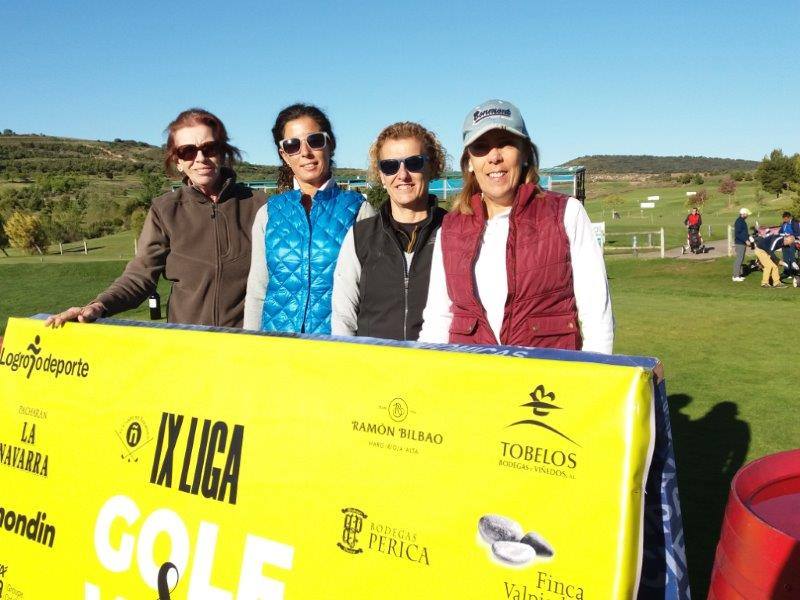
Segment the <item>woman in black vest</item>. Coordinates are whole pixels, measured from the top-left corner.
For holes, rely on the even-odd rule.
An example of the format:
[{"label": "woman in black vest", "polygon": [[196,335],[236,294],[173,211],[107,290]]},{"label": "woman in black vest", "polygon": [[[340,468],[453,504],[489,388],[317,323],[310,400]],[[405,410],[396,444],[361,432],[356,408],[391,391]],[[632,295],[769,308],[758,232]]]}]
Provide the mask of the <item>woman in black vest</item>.
[{"label": "woman in black vest", "polygon": [[446,212],[437,206],[437,197],[428,194],[429,181],[441,175],[445,164],[445,152],[434,134],[417,123],[399,122],[385,128],[370,149],[370,174],[373,181],[382,183],[390,199],[381,206],[377,215],[356,223],[345,236],[334,275],[332,330],[333,335],[364,336],[401,340],[416,340],[422,325],[422,314],[427,298],[432,252],[436,233]]}]

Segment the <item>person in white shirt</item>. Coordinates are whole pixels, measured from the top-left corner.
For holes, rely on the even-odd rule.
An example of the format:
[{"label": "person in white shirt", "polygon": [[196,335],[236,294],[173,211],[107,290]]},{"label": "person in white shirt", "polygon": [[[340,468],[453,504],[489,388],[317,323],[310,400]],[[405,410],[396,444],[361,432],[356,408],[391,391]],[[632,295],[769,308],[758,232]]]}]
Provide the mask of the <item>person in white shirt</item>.
[{"label": "person in white shirt", "polygon": [[429,180],[440,176],[445,164],[445,152],[436,136],[418,123],[398,122],[383,129],[370,149],[370,178],[387,190],[389,200],[380,207],[376,216],[357,222],[348,232],[341,249],[334,277],[332,331],[333,335],[362,336],[401,340],[416,340],[422,324],[422,313],[427,297],[431,260],[436,232],[440,226],[446,211],[438,206],[438,199],[428,193]]},{"label": "person in white shirt", "polygon": [[428,298],[419,342],[516,345],[611,353],[613,349],[614,323],[603,257],[582,204],[577,199],[541,189],[538,185],[538,150],[532,142],[519,109],[508,101],[489,100],[471,110],[464,121],[461,167],[465,185],[441,227],[434,249]]},{"label": "person in white shirt", "polygon": [[285,108],[278,115],[272,134],[282,162],[278,182],[280,194],[270,197],[267,203],[256,215],[252,228],[252,250],[245,302],[244,329],[276,332],[302,332],[326,334],[331,333],[331,301],[334,269],[341,245],[347,231],[357,219],[371,216],[376,213],[358,192],[341,190],[332,178],[331,168],[336,142],[328,117],[316,106],[296,104]]}]

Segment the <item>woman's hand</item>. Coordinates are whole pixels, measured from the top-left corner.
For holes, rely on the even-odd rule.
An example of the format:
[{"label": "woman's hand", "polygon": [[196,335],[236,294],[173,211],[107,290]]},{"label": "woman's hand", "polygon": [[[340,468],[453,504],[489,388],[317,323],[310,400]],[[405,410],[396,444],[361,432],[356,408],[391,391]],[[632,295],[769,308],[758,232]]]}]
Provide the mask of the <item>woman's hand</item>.
[{"label": "woman's hand", "polygon": [[103,315],[105,308],[101,302],[93,302],[83,307],[72,307],[58,314],[49,316],[45,322],[45,326],[50,326],[54,328],[63,326],[64,323],[74,321],[85,323],[93,322]]}]

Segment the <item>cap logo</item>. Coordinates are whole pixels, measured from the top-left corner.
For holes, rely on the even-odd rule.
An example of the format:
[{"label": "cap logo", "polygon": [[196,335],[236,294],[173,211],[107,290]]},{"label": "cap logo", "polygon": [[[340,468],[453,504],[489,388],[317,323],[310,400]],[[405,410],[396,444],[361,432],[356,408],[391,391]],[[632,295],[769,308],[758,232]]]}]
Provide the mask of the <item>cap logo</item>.
[{"label": "cap logo", "polygon": [[486,118],[497,116],[511,118],[511,109],[490,108],[485,110],[479,111],[475,111],[473,115],[473,125]]}]

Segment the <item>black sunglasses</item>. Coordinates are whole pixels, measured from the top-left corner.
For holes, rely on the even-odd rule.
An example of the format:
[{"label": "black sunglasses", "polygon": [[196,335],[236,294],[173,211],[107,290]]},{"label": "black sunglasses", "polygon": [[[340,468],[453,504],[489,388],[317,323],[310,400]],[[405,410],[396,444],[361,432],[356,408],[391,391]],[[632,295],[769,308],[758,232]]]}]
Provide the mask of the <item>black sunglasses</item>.
[{"label": "black sunglasses", "polygon": [[474,157],[485,157],[494,148],[502,149],[502,148],[516,145],[516,141],[510,136],[506,138],[501,138],[491,142],[479,139],[479,140],[472,143],[467,147],[468,153]]},{"label": "black sunglasses", "polygon": [[197,146],[192,144],[184,145],[176,148],[176,154],[179,159],[187,161],[194,160],[199,152],[202,152],[204,156],[208,158],[215,157],[219,154],[222,148],[220,143],[215,141],[210,141]]},{"label": "black sunglasses", "polygon": [[413,155],[400,159],[390,159],[380,160],[378,163],[379,170],[385,175],[389,176],[394,175],[399,171],[401,164],[404,164],[407,170],[412,173],[418,173],[422,171],[427,160],[426,155]]},{"label": "black sunglasses", "polygon": [[304,138],[288,138],[280,141],[279,145],[284,152],[288,155],[293,155],[300,152],[303,139],[311,150],[322,150],[328,143],[330,138],[327,132],[316,132],[308,135]]}]

